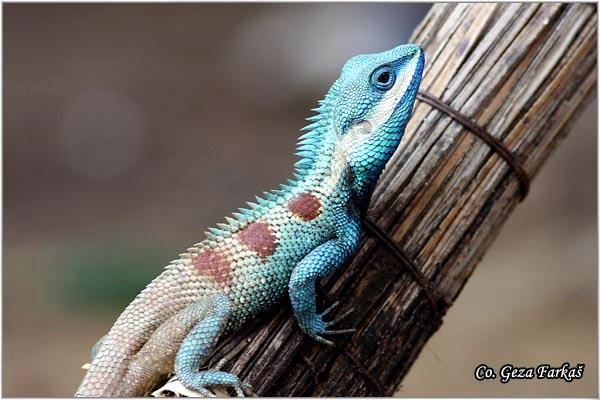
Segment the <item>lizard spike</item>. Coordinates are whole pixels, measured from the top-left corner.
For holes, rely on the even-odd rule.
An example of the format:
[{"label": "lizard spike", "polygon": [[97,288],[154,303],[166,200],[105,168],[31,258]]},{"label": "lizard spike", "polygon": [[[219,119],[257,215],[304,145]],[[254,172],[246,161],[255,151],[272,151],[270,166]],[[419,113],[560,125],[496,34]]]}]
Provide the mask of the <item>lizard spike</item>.
[{"label": "lizard spike", "polygon": [[257,196],[255,196],[257,202],[260,206],[264,206],[268,204],[268,201],[265,199],[261,197]]},{"label": "lizard spike", "polygon": [[281,190],[283,192],[285,192],[291,190],[291,187],[288,185],[284,184],[280,184]]},{"label": "lizard spike", "polygon": [[250,212],[259,208],[259,205],[255,203],[251,202],[247,202],[246,204],[251,208]]},{"label": "lizard spike", "polygon": [[311,161],[312,160],[301,159],[294,164],[297,166],[303,166],[310,165]]},{"label": "lizard spike", "polygon": [[[244,219],[244,215],[243,213],[233,212],[232,214],[234,218],[238,220],[239,221]],[[240,211],[243,211],[243,209],[240,209]]]},{"label": "lizard spike", "polygon": [[316,144],[314,140],[303,140],[297,142],[297,150],[303,150],[309,148],[315,149],[316,148]]},{"label": "lizard spike", "polygon": [[312,141],[306,141],[304,142],[299,142],[298,145],[298,149],[301,150],[314,150],[315,148],[314,142],[313,144]]},{"label": "lizard spike", "polygon": [[224,223],[217,223],[218,228],[222,230],[223,231],[228,231],[230,227],[228,224]]},{"label": "lizard spike", "polygon": [[314,154],[314,152],[306,150],[303,150],[295,152],[295,156],[296,155],[300,157],[313,158]]},{"label": "lizard spike", "polygon": [[334,100],[337,96],[333,95],[330,93],[327,95],[326,95],[324,99],[323,98],[319,104],[322,106],[326,106],[332,104]]},{"label": "lizard spike", "polygon": [[177,263],[176,263],[173,261],[169,263],[165,268],[165,270],[171,270],[175,268],[176,268]]},{"label": "lizard spike", "polygon": [[319,127],[319,123],[315,122],[305,126],[300,129],[302,131],[311,131]]},{"label": "lizard spike", "polygon": [[244,221],[247,217],[251,217],[253,216],[253,212],[251,209],[245,208],[239,208],[239,211],[242,213]]},{"label": "lizard spike", "polygon": [[205,231],[204,233],[207,239],[210,240],[216,239],[215,235],[211,232],[209,231]]},{"label": "lizard spike", "polygon": [[315,144],[314,135],[315,134],[311,132],[311,135],[306,135],[308,136],[302,135],[304,136],[300,137],[297,143],[300,145],[305,144]]},{"label": "lizard spike", "polygon": [[315,153],[315,149],[313,145],[302,145],[298,147],[298,150],[304,152],[310,152],[311,154]]},{"label": "lizard spike", "polygon": [[225,218],[227,222],[230,226],[235,226],[237,223],[238,222],[234,219],[230,217],[226,216]]},{"label": "lizard spike", "polygon": [[221,236],[224,232],[221,230],[213,227],[209,227],[211,228],[208,228],[211,233],[216,236]]},{"label": "lizard spike", "polygon": [[307,143],[298,143],[297,147],[297,151],[310,151],[314,153],[315,153],[317,148],[313,143]]},{"label": "lizard spike", "polygon": [[298,169],[303,169],[309,166],[312,162],[312,160],[308,159],[301,159],[295,163],[295,167],[300,168]]},{"label": "lizard spike", "polygon": [[[302,177],[301,175],[295,172],[294,171],[293,175],[296,180],[300,180]],[[289,180],[288,181],[288,182],[293,183],[294,183],[293,181]]]},{"label": "lizard spike", "polygon": [[320,120],[322,119],[322,115],[321,114],[317,114],[306,118],[307,121],[315,122]]},{"label": "lizard spike", "polygon": [[310,140],[314,134],[313,132],[307,132],[303,134],[299,137],[299,142],[303,141],[304,140]]},{"label": "lizard spike", "polygon": [[271,192],[265,192],[267,191],[263,192],[264,197],[269,201],[273,201],[276,200],[276,196]]}]

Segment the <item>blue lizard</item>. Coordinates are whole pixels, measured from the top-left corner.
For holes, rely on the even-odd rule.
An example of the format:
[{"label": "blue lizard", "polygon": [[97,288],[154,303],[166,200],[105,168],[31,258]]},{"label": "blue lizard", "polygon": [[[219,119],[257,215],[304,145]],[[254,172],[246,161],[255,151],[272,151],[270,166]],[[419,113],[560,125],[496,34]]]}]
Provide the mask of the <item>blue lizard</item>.
[{"label": "blue lizard", "polygon": [[262,197],[206,233],[206,239],[190,248],[174,261],[129,304],[106,336],[98,343],[90,368],[75,395],[82,396],[138,396],[146,393],[162,374],[174,372],[186,388],[210,396],[209,388],[228,387],[241,397],[249,389],[236,375],[216,369],[199,371],[208,354],[222,334],[237,328],[261,312],[271,309],[288,294],[299,326],[309,337],[330,345],[328,335],[350,331],[330,329],[341,317],[328,322],[323,318],[330,310],[317,313],[315,287],[317,281],[341,267],[357,251],[361,217],[365,214],[374,188],[384,167],[398,146],[412,111],[424,67],[424,55],[419,47],[409,43],[378,54],[360,55],[350,59],[316,111],[299,142],[295,179]]}]

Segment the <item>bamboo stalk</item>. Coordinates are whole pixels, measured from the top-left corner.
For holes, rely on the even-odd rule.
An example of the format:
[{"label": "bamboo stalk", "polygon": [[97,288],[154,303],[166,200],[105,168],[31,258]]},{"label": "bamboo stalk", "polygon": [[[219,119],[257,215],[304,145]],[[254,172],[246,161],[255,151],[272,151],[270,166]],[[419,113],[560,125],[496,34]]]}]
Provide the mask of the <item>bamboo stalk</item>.
[{"label": "bamboo stalk", "polygon": [[[533,177],[564,136],[583,104],[596,94],[596,7],[588,4],[489,4],[436,4],[415,31],[412,41],[422,46],[427,56],[427,67],[422,87],[473,119],[506,144],[522,162],[529,176]],[[356,334],[336,338],[337,346],[332,349],[308,339],[300,332],[288,306],[224,340],[211,360],[230,357],[224,369],[237,373],[262,396],[361,396],[393,394],[426,342],[441,324],[434,316],[421,289],[388,250],[374,239],[364,236],[358,253],[350,265],[324,282],[325,297],[334,298],[355,309],[349,324],[357,328]],[[449,305],[453,302],[519,200],[519,183],[506,163],[484,143],[440,112],[421,102],[416,106],[401,147],[387,166],[372,200],[369,216],[391,235],[420,267]]]}]

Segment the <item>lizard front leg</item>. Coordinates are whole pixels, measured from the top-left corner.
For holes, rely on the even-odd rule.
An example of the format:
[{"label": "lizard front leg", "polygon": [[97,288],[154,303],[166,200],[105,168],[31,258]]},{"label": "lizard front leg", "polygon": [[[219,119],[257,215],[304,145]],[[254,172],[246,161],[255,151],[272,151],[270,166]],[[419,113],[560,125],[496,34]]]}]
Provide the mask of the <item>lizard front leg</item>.
[{"label": "lizard front leg", "polygon": [[348,332],[348,330],[340,331],[326,329],[338,321],[327,322],[322,319],[331,308],[320,314],[316,313],[316,295],[315,286],[318,280],[330,274],[343,265],[348,258],[355,252],[359,241],[359,224],[358,219],[346,214],[339,225],[337,237],[326,242],[315,248],[298,263],[292,273],[289,284],[289,293],[294,313],[301,329],[308,335],[318,341],[330,345],[334,344],[322,335]]}]

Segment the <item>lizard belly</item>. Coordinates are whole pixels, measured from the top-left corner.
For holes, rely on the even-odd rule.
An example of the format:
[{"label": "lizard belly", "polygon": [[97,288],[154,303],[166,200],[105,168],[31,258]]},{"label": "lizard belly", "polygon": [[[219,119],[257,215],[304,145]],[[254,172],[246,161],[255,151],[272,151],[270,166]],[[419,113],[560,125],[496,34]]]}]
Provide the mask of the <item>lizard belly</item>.
[{"label": "lizard belly", "polygon": [[313,229],[314,236],[309,240],[303,239],[301,245],[294,238],[302,237],[306,238],[307,231],[301,236],[292,232],[282,238],[278,243],[278,248],[270,257],[264,258],[252,253],[242,260],[238,268],[234,270],[231,289],[228,294],[230,299],[232,312],[231,319],[231,327],[240,325],[246,320],[259,313],[267,310],[280,303],[287,294],[290,277],[293,270],[300,260],[316,247],[323,242],[323,235]]}]

